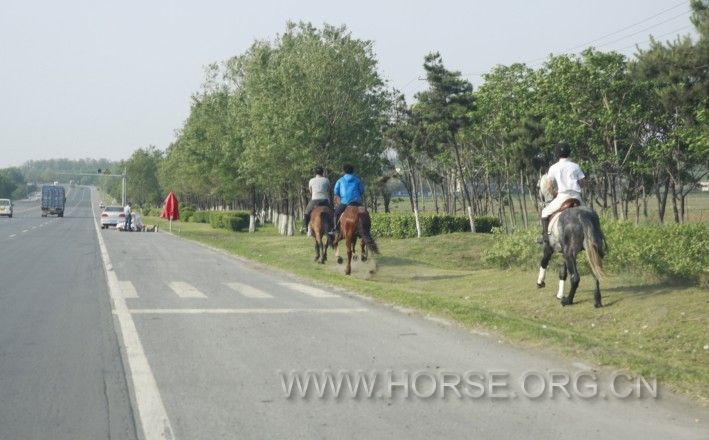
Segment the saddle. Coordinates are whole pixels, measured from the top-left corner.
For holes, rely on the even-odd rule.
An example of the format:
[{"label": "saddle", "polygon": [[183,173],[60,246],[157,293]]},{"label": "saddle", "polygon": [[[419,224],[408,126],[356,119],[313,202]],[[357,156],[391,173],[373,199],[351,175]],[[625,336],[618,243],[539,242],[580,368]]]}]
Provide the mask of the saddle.
[{"label": "saddle", "polygon": [[549,225],[547,233],[551,234],[562,212],[568,209],[576,207],[581,206],[581,202],[577,199],[571,198],[564,201],[558,210],[551,214],[549,218]]}]

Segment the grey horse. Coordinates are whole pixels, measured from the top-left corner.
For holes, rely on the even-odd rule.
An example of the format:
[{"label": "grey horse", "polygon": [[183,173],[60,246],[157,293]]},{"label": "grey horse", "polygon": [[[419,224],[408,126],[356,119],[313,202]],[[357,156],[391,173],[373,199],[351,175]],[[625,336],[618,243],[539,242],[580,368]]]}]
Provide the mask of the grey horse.
[{"label": "grey horse", "polygon": [[[546,268],[555,250],[562,254],[563,258],[559,273],[559,289],[556,297],[561,300],[562,306],[573,304],[574,297],[580,281],[580,277],[576,262],[577,255],[581,250],[585,249],[595,282],[594,305],[597,309],[602,306],[599,278],[604,276],[602,265],[603,258],[607,251],[607,245],[600,224],[599,216],[590,208],[585,206],[577,206],[565,210],[560,213],[557,221],[552,224],[549,239],[549,244],[545,244],[541,261],[537,283],[538,288],[545,287]],[[539,187],[543,201],[550,201],[556,193],[553,180],[544,175],[540,180]],[[567,277],[567,272],[571,273],[571,288],[568,296],[564,297],[564,283]]]}]

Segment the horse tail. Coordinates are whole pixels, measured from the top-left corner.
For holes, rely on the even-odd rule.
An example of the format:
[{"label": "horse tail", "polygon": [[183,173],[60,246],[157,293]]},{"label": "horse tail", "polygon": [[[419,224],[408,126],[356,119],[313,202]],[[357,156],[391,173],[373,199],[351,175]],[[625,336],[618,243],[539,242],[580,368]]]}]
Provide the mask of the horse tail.
[{"label": "horse tail", "polygon": [[602,265],[603,258],[607,252],[607,246],[605,238],[600,226],[600,222],[596,213],[592,213],[592,218],[581,217],[584,235],[584,240],[583,244],[586,251],[587,258],[593,273],[598,278],[606,277]]},{"label": "horse tail", "polygon": [[374,240],[371,236],[370,232],[371,226],[371,219],[368,213],[365,213],[359,216],[358,227],[358,233],[363,241],[370,251],[371,251],[375,254],[379,254],[378,246]]},{"label": "horse tail", "polygon": [[334,248],[333,236],[329,233],[332,228],[331,224],[333,215],[331,210],[325,209],[320,210],[320,223],[321,233],[326,235],[327,244],[325,245],[331,247],[329,248]]}]

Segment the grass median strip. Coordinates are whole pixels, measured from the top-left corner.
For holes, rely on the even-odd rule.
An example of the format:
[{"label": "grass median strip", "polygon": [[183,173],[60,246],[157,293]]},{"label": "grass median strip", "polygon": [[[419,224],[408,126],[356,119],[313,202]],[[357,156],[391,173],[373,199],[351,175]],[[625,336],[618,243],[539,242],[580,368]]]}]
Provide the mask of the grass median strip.
[{"label": "grass median strip", "polygon": [[[354,265],[353,276],[345,277],[330,251],[327,265],[313,263],[312,239],[304,237],[282,237],[268,225],[253,234],[216,229],[207,224],[173,222],[173,232],[184,238],[194,240],[314,280],[359,292],[387,303],[408,307],[450,319],[470,328],[495,331],[511,341],[535,348],[553,348],[569,355],[589,359],[602,365],[625,368],[634,373],[657,377],[660,383],[705,403],[709,402],[709,342],[707,320],[709,316],[709,293],[700,286],[664,283],[625,276],[611,276],[601,284],[605,308],[595,310],[592,304],[592,277],[583,275],[574,306],[562,308],[556,298],[555,259],[550,267],[546,289],[535,288],[536,272],[487,268],[480,260],[480,253],[492,244],[493,236],[485,234],[456,233],[418,239],[378,239],[382,255],[378,257],[376,271],[372,263]],[[167,228],[167,221],[148,216],[145,221]]]}]

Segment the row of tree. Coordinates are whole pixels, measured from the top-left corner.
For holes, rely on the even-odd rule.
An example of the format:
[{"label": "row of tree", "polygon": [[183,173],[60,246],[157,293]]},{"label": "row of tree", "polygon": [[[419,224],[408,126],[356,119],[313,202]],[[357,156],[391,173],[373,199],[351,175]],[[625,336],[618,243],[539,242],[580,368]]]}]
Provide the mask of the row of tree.
[{"label": "row of tree", "polygon": [[589,177],[587,201],[616,219],[647,216],[649,199],[655,198],[661,222],[670,204],[676,223],[685,220],[685,198],[709,170],[709,118],[708,109],[709,27],[707,0],[692,0],[692,20],[700,34],[696,42],[687,36],[668,43],[653,41],[650,48],[630,59],[619,53],[588,49],[580,55],[553,55],[537,70],[523,64],[494,67],[477,90],[458,72],[447,70],[439,53],[428,54],[423,62],[429,88],[417,94],[410,105],[400,93],[388,89],[379,74],[371,42],[354,38],[345,27],[324,26],[321,30],[305,23],[289,23],[284,33],[271,41],[257,41],[245,53],[210,67],[202,90],[194,95],[190,115],[165,153],[153,147],[136,151],[126,163],[130,199],[139,204],[157,204],[167,190],[175,191],[182,200],[200,208],[247,208],[257,212],[278,212],[295,216],[307,201],[306,185],[314,166],[321,164],[334,179],[344,163],[351,163],[366,182],[370,208],[389,210],[392,178],[400,180],[408,190],[411,209],[418,212],[419,194],[432,195],[433,209],[449,213],[464,212],[472,217],[484,214],[498,216],[509,227],[530,227],[529,201],[536,208],[536,181],[553,161],[553,146],[561,140],[572,144],[574,156]]},{"label": "row of tree", "polygon": [[33,186],[28,184],[23,174],[19,168],[11,167],[10,168],[0,169],[0,198],[19,199],[27,197],[30,191],[34,190]]}]

